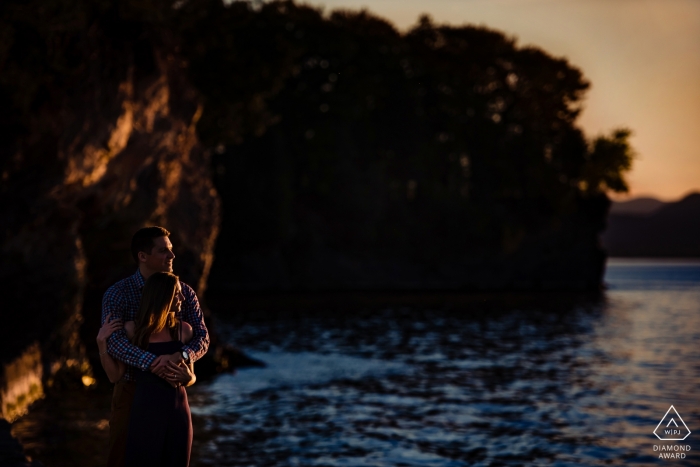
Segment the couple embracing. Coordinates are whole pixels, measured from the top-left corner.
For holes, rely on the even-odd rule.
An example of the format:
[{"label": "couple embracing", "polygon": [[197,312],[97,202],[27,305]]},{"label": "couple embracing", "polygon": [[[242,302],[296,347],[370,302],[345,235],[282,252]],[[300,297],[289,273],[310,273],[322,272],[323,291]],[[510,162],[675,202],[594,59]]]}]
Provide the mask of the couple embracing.
[{"label": "couple embracing", "polygon": [[111,409],[108,466],[188,466],[192,440],[192,423],[185,387],[196,382],[192,364],[205,354],[209,345],[209,336],[195,291],[172,273],[173,253],[168,231],[161,227],[145,227],[132,237],[131,252],[139,268],[132,276],[118,282],[108,289],[103,298],[101,326],[97,339],[101,362],[111,382],[115,383]]}]

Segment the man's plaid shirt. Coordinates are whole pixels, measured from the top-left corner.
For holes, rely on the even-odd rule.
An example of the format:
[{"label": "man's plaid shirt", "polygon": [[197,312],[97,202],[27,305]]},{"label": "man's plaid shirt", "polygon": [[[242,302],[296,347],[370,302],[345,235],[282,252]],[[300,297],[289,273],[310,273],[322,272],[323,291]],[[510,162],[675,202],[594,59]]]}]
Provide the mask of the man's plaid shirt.
[{"label": "man's plaid shirt", "polygon": [[[111,319],[119,318],[124,323],[135,320],[140,304],[143,286],[146,282],[138,269],[135,274],[116,283],[107,290],[103,298],[101,323],[104,324],[108,314],[112,314]],[[197,297],[193,289],[185,283],[180,282],[185,299],[182,305],[181,318],[193,327],[193,339],[182,349],[187,351],[192,361],[197,361],[207,352],[210,340]],[[135,381],[135,368],[147,371],[157,356],[137,347],[128,340],[125,330],[121,329],[110,336],[107,342],[108,354],[127,365],[124,380]]]}]

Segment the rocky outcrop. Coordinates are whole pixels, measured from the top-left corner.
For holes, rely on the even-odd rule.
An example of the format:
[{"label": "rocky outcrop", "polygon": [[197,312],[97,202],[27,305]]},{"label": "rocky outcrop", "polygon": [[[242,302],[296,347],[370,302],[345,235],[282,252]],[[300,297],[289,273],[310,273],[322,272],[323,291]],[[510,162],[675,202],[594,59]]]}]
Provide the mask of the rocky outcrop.
[{"label": "rocky outcrop", "polygon": [[[201,295],[207,280],[219,224],[220,203],[209,173],[208,155],[198,143],[194,127],[202,111],[196,92],[183,78],[182,63],[162,48],[146,46],[140,53],[140,63],[133,59],[125,61],[123,70],[85,84],[84,95],[73,96],[68,106],[41,108],[34,120],[35,132],[19,141],[12,161],[3,171],[1,218],[3,223],[0,250],[0,285],[4,303],[14,305],[3,314],[9,333],[2,341],[3,387],[0,392],[4,418],[12,419],[41,392],[41,381],[48,385],[60,384],[62,373],[82,377],[85,385],[94,382],[89,358],[99,322],[101,296],[108,286],[136,269],[128,249],[132,232],[145,225],[161,225],[169,228],[177,256],[175,271]],[[41,362],[38,369],[26,363]]]}]

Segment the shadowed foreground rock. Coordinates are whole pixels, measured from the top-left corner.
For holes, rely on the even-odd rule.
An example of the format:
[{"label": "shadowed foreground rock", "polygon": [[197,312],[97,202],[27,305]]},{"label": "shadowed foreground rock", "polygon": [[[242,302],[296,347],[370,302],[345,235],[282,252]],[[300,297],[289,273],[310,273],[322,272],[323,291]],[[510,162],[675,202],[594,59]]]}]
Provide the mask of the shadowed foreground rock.
[{"label": "shadowed foreground rock", "polygon": [[18,441],[11,436],[10,430],[11,426],[6,420],[0,419],[0,464],[4,467],[41,467],[44,465],[36,461],[31,461],[24,455],[22,447]]}]

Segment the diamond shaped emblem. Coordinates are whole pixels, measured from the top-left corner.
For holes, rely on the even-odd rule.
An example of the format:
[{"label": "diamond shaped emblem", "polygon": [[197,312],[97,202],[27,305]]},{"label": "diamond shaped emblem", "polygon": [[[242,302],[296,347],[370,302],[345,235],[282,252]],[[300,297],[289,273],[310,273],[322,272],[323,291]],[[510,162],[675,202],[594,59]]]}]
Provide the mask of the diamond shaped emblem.
[{"label": "diamond shaped emblem", "polygon": [[690,431],[678,412],[676,410],[672,404],[662,419],[657,426],[653,433],[661,440],[685,440],[691,432]]}]

